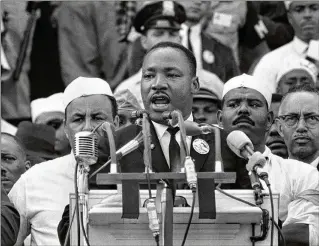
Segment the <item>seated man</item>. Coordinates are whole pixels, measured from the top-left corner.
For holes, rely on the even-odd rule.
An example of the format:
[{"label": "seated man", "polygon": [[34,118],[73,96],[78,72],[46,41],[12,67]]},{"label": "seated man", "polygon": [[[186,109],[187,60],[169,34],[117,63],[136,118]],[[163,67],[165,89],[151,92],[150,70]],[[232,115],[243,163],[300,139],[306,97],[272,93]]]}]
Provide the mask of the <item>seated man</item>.
[{"label": "seated man", "polygon": [[[57,233],[57,227],[65,207],[69,202],[69,197],[70,193],[74,193],[74,177],[76,162],[74,154],[72,150],[68,155],[38,164],[33,167],[27,172],[23,174],[10,191],[9,196],[11,200],[19,212],[21,217],[21,225],[18,239],[16,245],[22,245],[26,237],[31,233],[31,245],[61,245]],[[98,78],[88,78],[80,77],[71,82],[64,91],[63,100],[65,111],[65,130],[71,146],[74,147],[74,137],[76,133],[83,131],[91,131],[105,121],[113,125],[116,120],[117,109],[116,102],[109,85],[106,81]],[[97,140],[105,135],[101,127],[96,130]],[[98,161],[104,162],[108,159],[103,159],[105,155],[99,151]]]},{"label": "seated man", "polygon": [[[288,154],[287,147],[285,144],[284,139],[283,139],[278,132],[277,127],[275,121],[274,121],[267,135],[266,142],[266,146],[270,149],[272,153],[281,157],[285,159],[288,158]],[[282,95],[278,94],[272,94],[271,110],[274,114],[274,118],[277,118],[279,109],[280,103],[282,99]]]},{"label": "seated man", "polygon": [[[283,223],[283,232],[286,237],[287,245],[297,245],[294,243],[300,243],[300,245],[310,245],[314,246],[319,244],[319,205],[316,199],[319,193],[319,174],[313,166],[294,160],[286,160],[271,153],[265,144],[267,131],[269,130],[273,122],[273,114],[270,110],[271,98],[271,93],[267,87],[251,76],[245,74],[235,77],[227,82],[224,87],[222,102],[222,110],[218,112],[218,119],[220,124],[224,129],[227,134],[235,130],[239,130],[245,133],[251,140],[254,146],[254,150],[263,153],[267,161],[264,170],[268,173],[270,182],[272,189],[280,192],[279,218]],[[229,166],[227,170],[245,169],[244,165],[240,167]],[[267,189],[264,182],[261,181],[264,189]]]},{"label": "seated man", "polygon": [[310,164],[319,170],[319,93],[317,89],[309,85],[305,85],[293,88],[286,95],[282,101],[279,110],[279,115],[276,121],[277,127],[280,134],[283,137],[288,148],[289,158],[301,161]]},{"label": "seated man", "polygon": [[276,79],[276,83],[278,84],[277,93],[284,95],[288,92],[290,88],[301,85],[306,84],[315,85],[317,80],[318,70],[315,65],[311,62],[305,59],[295,59],[297,60],[292,59],[289,63],[284,64],[282,68],[280,69]]}]

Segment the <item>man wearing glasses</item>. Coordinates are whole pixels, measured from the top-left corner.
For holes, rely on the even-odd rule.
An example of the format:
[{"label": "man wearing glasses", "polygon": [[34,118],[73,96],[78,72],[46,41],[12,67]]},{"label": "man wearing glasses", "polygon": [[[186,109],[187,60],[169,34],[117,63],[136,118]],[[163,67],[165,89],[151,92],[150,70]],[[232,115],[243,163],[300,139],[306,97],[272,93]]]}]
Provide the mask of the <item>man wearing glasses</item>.
[{"label": "man wearing glasses", "polygon": [[283,137],[287,147],[290,159],[295,159],[310,164],[319,170],[319,91],[310,85],[303,85],[291,89],[283,99],[280,106],[278,117],[276,120],[277,127],[280,134]]}]

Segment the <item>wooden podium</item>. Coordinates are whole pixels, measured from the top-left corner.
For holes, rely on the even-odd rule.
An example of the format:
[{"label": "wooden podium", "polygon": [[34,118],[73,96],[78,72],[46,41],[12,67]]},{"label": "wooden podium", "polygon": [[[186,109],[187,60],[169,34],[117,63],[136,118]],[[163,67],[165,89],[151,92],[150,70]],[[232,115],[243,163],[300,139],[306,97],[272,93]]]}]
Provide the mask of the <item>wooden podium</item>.
[{"label": "wooden podium", "polygon": [[[148,190],[140,190],[140,214],[138,219],[122,219],[122,208],[121,199],[122,195],[116,190],[91,190],[89,194],[88,205],[88,225],[87,223],[88,236],[91,246],[104,245],[124,245],[135,246],[145,245],[150,246],[156,244],[148,227],[148,218],[146,208],[141,207],[148,196]],[[198,203],[196,200],[193,219],[185,245],[207,246],[218,245],[238,245],[240,246],[253,245],[259,246],[264,245],[270,245],[270,229],[266,239],[253,244],[250,239],[251,236],[256,236],[260,234],[260,224],[262,216],[261,209],[247,205],[231,198],[215,190],[216,208],[216,219],[198,219]],[[174,207],[173,212],[173,245],[166,246],[176,246],[181,244],[190,214],[191,207]],[[226,190],[229,194],[247,201],[254,203],[254,199],[253,190]],[[190,190],[177,190],[176,195],[185,197],[189,205],[192,203],[192,195]],[[71,230],[71,245],[76,245],[77,234],[76,217]],[[273,197],[276,222],[278,217],[279,201],[279,194],[274,192]],[[261,207],[266,209],[270,212],[270,203],[269,196],[264,196],[264,202]],[[75,197],[73,193],[70,196],[70,219],[72,216],[72,212],[74,208]],[[275,227],[274,236],[274,245],[278,245],[278,232]],[[81,236],[81,245],[86,245]],[[154,189],[152,196],[156,197],[156,192]]]}]

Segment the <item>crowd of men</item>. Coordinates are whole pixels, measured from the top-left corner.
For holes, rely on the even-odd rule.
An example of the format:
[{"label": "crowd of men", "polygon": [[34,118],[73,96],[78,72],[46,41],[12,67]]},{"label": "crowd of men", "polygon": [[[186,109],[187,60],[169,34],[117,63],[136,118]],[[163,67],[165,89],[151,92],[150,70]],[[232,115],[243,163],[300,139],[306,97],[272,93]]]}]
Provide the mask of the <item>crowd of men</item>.
[{"label": "crowd of men", "polygon": [[[180,148],[182,135],[178,128],[169,126],[162,116],[163,112],[179,110],[184,120],[205,124],[218,124],[221,128],[221,154],[225,172],[236,172],[236,182],[227,187],[233,189],[252,189],[246,167],[247,161],[236,156],[227,146],[226,139],[228,134],[235,130],[243,131],[253,143],[255,151],[260,152],[266,161],[264,169],[268,174],[271,185],[280,194],[279,217],[287,245],[319,246],[319,59],[319,3],[315,1],[290,1],[269,3],[241,2],[180,1],[112,2],[64,2],[54,5],[46,3],[31,7],[30,15],[39,19],[35,26],[29,30],[34,36],[31,40],[24,39],[28,25],[22,25],[28,14],[23,12],[25,3],[2,2],[1,43],[1,187],[2,191],[1,208],[1,245],[63,245],[68,238],[67,232],[70,221],[69,214],[69,194],[74,192],[74,173],[76,162],[74,155],[74,137],[77,132],[95,130],[99,145],[98,159],[91,172],[98,168],[109,159],[109,143],[101,124],[107,122],[116,129],[115,140],[118,149],[140,133],[143,127],[130,116],[133,110],[147,110],[150,121],[152,166],[153,172],[178,172],[181,164]],[[46,79],[41,81],[44,93],[37,92],[31,101],[30,90],[34,76],[28,76],[30,54],[36,50],[37,30],[48,13],[55,24],[56,38],[62,87],[46,87]],[[187,146],[195,165],[196,172],[215,172],[215,133],[186,137]],[[119,160],[119,172],[144,172],[143,145]],[[28,44],[23,57],[17,48],[22,41]],[[23,65],[16,79],[16,64],[22,59]],[[198,151],[197,142],[206,145],[208,151]],[[267,189],[266,184],[261,180],[262,189]],[[52,71],[48,67],[47,82]],[[100,172],[110,172],[109,166]]]}]

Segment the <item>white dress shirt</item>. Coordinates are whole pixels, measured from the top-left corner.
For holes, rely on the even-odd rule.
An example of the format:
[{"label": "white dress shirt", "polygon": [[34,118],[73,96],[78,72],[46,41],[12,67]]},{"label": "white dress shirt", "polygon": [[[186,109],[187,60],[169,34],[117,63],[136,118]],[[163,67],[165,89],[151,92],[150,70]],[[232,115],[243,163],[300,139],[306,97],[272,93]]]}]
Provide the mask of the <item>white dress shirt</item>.
[{"label": "white dress shirt", "polygon": [[253,74],[255,76],[268,85],[272,93],[276,93],[277,86],[276,79],[281,68],[285,62],[289,61],[292,59],[296,59],[305,58],[307,53],[308,44],[304,42],[295,36],[293,40],[287,44],[280,47],[264,55],[255,68]]},{"label": "white dress shirt", "polygon": [[[309,238],[310,246],[315,246],[319,245],[319,185],[319,172],[313,166],[296,160],[288,159],[284,159],[271,153],[270,149],[267,146],[263,155],[268,159],[264,169],[268,173],[272,191],[277,190],[280,194],[279,215],[279,219],[284,222],[283,225],[298,223],[304,223],[309,225]],[[268,190],[265,182],[261,180],[264,189]],[[307,199],[306,194],[312,196],[313,200]]]},{"label": "white dress shirt", "polygon": [[[157,123],[153,121],[152,122],[153,124],[163,152],[166,160],[169,166],[170,166],[169,151],[169,145],[171,136],[169,132],[167,130],[168,126]],[[179,145],[181,145],[181,138],[180,131],[178,131],[175,136],[175,138]],[[186,136],[186,140],[188,149],[190,152],[190,147],[192,138],[191,136]],[[193,121],[193,117],[192,114],[188,117],[187,121]]]},{"label": "white dress shirt", "polygon": [[201,70],[203,66],[202,63],[202,46],[201,35],[202,27],[201,23],[199,23],[191,27],[189,27],[187,25],[183,24],[181,26],[180,34],[182,38],[182,45],[185,47],[189,47],[188,39],[187,37],[189,28],[191,28],[190,39],[193,52],[196,59],[197,67],[197,71]]},{"label": "white dress shirt", "polygon": [[16,246],[22,245],[25,238],[31,233],[31,245],[60,245],[57,232],[57,228],[66,205],[69,204],[69,194],[74,192],[74,173],[76,161],[72,152],[71,154],[49,161],[38,164],[33,167],[23,174],[10,191],[8,196],[20,214],[20,228]]}]

